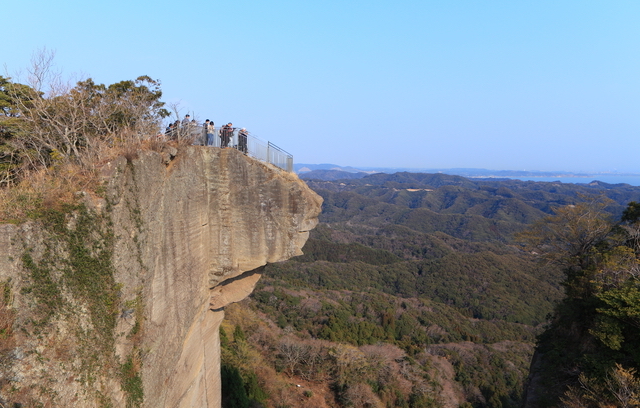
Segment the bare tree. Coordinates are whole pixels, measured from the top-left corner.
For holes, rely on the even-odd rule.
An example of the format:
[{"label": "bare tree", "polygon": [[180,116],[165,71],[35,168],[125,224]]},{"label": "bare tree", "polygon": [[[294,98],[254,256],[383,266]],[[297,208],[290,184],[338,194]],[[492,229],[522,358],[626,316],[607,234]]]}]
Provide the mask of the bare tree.
[{"label": "bare tree", "polygon": [[590,198],[584,197],[585,201],[574,205],[569,205],[556,209],[555,214],[538,221],[527,231],[518,235],[519,240],[530,245],[534,251],[541,254],[547,260],[565,267],[572,267],[585,268],[593,261],[591,250],[609,234],[614,224],[611,218],[604,210],[612,201],[603,197]]},{"label": "bare tree", "polygon": [[91,79],[79,81],[73,86],[60,80],[60,76],[52,70],[53,53],[43,50],[33,57],[28,77],[28,86],[13,84],[8,90],[16,122],[16,129],[10,141],[20,155],[20,161],[24,169],[44,169],[61,164],[73,163],[88,171],[112,149],[137,147],[146,139],[156,135],[160,128],[162,118],[168,115],[161,101],[160,83],[147,76],[141,76],[133,80],[122,81],[108,86],[94,83]]},{"label": "bare tree", "polygon": [[605,379],[604,384],[598,382],[591,378],[587,378],[584,374],[580,374],[579,379],[579,387],[570,387],[561,398],[562,406],[566,408],[607,408],[611,407],[628,408],[640,406],[640,380],[636,376],[636,371],[633,369],[626,369],[617,363],[609,372]]},{"label": "bare tree", "polygon": [[297,368],[307,357],[309,350],[308,346],[290,336],[285,336],[279,341],[278,348],[279,354],[282,359],[288,373],[291,376],[295,375]]},{"label": "bare tree", "polygon": [[606,384],[609,391],[615,398],[621,408],[638,407],[640,404],[640,380],[636,377],[636,373],[634,369],[626,369],[617,363],[615,367],[606,378]]},{"label": "bare tree", "polygon": [[384,404],[380,400],[374,393],[369,385],[362,383],[359,383],[349,386],[345,393],[345,398],[350,406],[357,408],[383,408]]},{"label": "bare tree", "polygon": [[33,52],[30,62],[32,64],[27,68],[28,76],[28,84],[37,92],[45,92],[45,87],[46,87],[55,92],[60,82],[61,75],[59,71],[54,70],[54,66],[53,62],[55,57],[55,52],[44,48]]}]

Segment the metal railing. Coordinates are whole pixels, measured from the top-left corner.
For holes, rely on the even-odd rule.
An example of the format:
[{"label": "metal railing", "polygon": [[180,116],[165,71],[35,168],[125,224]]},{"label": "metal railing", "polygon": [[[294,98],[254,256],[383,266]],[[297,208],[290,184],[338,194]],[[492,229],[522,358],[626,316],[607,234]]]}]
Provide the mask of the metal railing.
[{"label": "metal railing", "polygon": [[290,172],[293,172],[293,156],[285,151],[274,144],[268,141],[266,157],[267,155],[267,161],[277,166]]},{"label": "metal railing", "polygon": [[227,134],[222,127],[216,127],[213,134],[208,134],[203,125],[194,123],[189,124],[178,128],[166,133],[166,137],[170,139],[179,139],[188,138],[193,141],[193,145],[198,145],[223,148],[228,147],[237,149],[254,158],[274,165],[289,172],[293,172],[293,156],[289,153],[274,144],[270,142],[265,142],[248,132],[243,132],[238,128],[231,128]]}]

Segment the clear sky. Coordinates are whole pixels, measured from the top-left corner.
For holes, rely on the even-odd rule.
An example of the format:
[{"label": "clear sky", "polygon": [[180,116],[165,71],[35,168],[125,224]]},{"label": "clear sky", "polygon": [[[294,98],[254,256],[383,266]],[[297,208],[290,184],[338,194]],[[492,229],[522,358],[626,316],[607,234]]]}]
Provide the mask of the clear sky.
[{"label": "clear sky", "polygon": [[180,104],[180,113],[244,127],[263,140],[269,140],[293,154],[296,162],[364,166],[423,168],[478,168],[515,170],[622,171],[640,172],[640,1],[491,0],[415,0],[235,1],[193,0],[188,2],[123,0],[93,1],[19,0],[2,5],[4,41],[0,42],[0,62],[11,77],[28,66],[33,53],[44,47],[55,52],[55,64],[67,76],[78,75],[108,84],[146,74],[161,81],[165,101]]}]

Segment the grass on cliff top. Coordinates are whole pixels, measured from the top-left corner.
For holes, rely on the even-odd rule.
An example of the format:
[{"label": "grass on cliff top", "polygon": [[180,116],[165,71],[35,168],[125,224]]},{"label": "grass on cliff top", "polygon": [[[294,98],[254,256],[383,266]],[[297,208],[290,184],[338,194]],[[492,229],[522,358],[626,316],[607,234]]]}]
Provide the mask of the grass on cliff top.
[{"label": "grass on cliff top", "polygon": [[0,223],[19,223],[31,218],[37,218],[37,214],[45,210],[61,210],[64,206],[77,204],[82,196],[79,192],[101,196],[104,189],[103,180],[100,179],[99,170],[106,162],[123,155],[129,161],[135,159],[140,151],[153,151],[160,152],[168,145],[179,147],[191,144],[191,141],[167,142],[149,139],[138,143],[132,143],[101,150],[95,161],[88,163],[56,162],[51,166],[23,173],[21,181],[4,187],[0,188]]},{"label": "grass on cliff top", "polygon": [[65,206],[77,204],[79,197],[78,191],[99,192],[100,183],[95,172],[85,170],[78,166],[69,164],[61,167],[31,172],[28,178],[13,186],[0,189],[0,222],[11,222],[18,223],[30,218],[39,218],[38,215],[48,210],[61,211]]}]

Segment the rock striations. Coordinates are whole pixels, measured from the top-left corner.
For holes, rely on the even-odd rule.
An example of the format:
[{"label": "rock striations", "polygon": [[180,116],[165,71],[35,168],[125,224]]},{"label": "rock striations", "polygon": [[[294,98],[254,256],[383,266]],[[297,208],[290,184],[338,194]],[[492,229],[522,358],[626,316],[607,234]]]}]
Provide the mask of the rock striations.
[{"label": "rock striations", "polygon": [[[107,247],[114,289],[115,319],[105,352],[92,354],[97,337],[90,334],[100,326],[91,290],[95,288],[81,286],[71,272],[74,249],[54,240],[54,235],[40,219],[18,225],[0,224],[0,279],[10,290],[9,302],[14,314],[14,345],[2,367],[0,402],[48,401],[57,406],[220,407],[220,355],[218,329],[224,315],[224,306],[242,299],[252,292],[265,264],[285,260],[300,254],[310,230],[316,225],[322,199],[294,175],[248,157],[236,150],[190,146],[170,155],[146,151],[120,158],[105,165],[102,170],[106,188],[101,198],[86,196],[85,201],[94,230],[88,230],[83,246],[94,256]],[[61,304],[44,318],[42,310],[49,310],[36,287],[39,278]],[[77,211],[65,214],[64,231],[78,231],[82,216]]]}]

